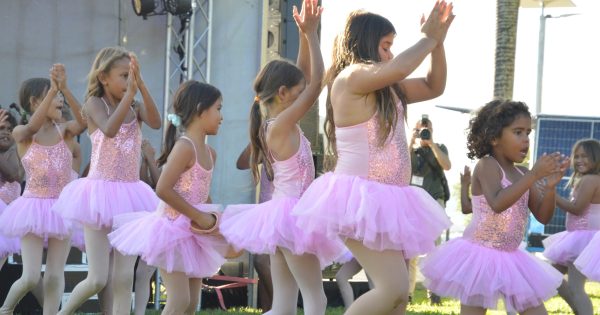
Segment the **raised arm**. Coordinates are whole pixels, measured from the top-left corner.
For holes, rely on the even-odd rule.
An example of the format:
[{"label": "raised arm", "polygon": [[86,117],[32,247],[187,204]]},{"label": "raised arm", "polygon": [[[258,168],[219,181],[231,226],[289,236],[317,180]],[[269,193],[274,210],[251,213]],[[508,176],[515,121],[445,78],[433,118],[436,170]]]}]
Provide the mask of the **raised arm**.
[{"label": "raised arm", "polygon": [[[300,27],[299,30],[299,48],[297,60],[297,67],[303,72],[305,80],[307,84],[309,83],[311,78],[310,65],[310,54],[308,45],[308,40],[306,35]],[[299,20],[304,21],[304,15],[306,11],[306,2],[303,2],[300,14],[296,6],[293,7],[293,15],[294,17],[298,16]],[[308,1],[312,1],[312,6],[317,7],[318,0],[306,0]]]},{"label": "raised arm", "polygon": [[569,158],[563,158],[562,160],[560,156],[555,158],[555,160],[558,166],[553,172],[544,178],[545,183],[545,188],[543,192],[540,189],[538,185],[533,185],[530,190],[528,206],[534,216],[540,223],[545,224],[549,223],[554,213],[556,206],[556,186],[561,180],[569,166]]},{"label": "raised arm", "polygon": [[84,105],[88,116],[92,121],[107,137],[111,138],[115,137],[127,115],[134,100],[134,97],[137,92],[137,84],[134,73],[135,71],[135,63],[130,62],[129,69],[127,75],[127,89],[124,95],[113,114],[109,117],[103,100],[97,97],[90,97]]},{"label": "raised arm", "polygon": [[[48,111],[53,100],[58,94],[58,89],[54,80],[51,80],[51,85],[46,95],[31,117],[26,125],[20,125],[15,127],[12,134],[14,139],[17,143],[22,143],[31,141],[34,134],[36,134],[48,118]],[[30,100],[31,103],[33,100]]]},{"label": "raised arm", "polygon": [[87,127],[87,121],[83,117],[81,113],[81,106],[77,99],[74,96],[68,86],[66,72],[65,68],[63,64],[55,64],[51,73],[52,80],[55,80],[58,88],[65,98],[65,100],[72,112],[75,119],[66,123],[66,129],[67,133],[71,136],[76,136],[82,133]]},{"label": "raised arm", "polygon": [[471,182],[471,172],[469,167],[465,165],[463,172],[460,174],[461,190],[461,210],[463,214],[467,214],[472,213],[472,202],[469,194]]},{"label": "raised arm", "polygon": [[162,123],[160,115],[157,109],[156,105],[143,80],[141,74],[138,61],[136,56],[130,53],[130,58],[133,65],[134,63],[134,73],[137,85],[138,88],[142,97],[143,103],[139,107],[139,115],[140,119],[150,127],[154,129],[159,129]]},{"label": "raised arm", "polygon": [[[415,44],[389,61],[372,64],[356,64],[348,77],[348,88],[352,93],[364,95],[391,85],[400,82],[409,102],[413,102],[430,98],[429,96],[435,94],[430,90],[434,89],[436,93],[445,86],[446,69],[444,49],[442,45],[449,27],[453,20],[452,5],[447,5],[443,0],[435,5],[426,21],[422,21],[422,29],[423,37]],[[432,67],[427,77],[403,82],[423,61],[431,53],[432,55]],[[410,92],[408,89],[417,89]]]},{"label": "raised arm", "polygon": [[310,53],[311,79],[307,84],[305,88],[289,108],[280,113],[272,124],[268,135],[267,136],[267,141],[275,146],[287,141],[289,133],[296,128],[296,124],[304,115],[316,101],[320,93],[324,70],[322,55],[320,50],[317,30],[321,15],[322,8],[314,4],[313,0],[306,0],[304,3],[305,13],[293,16],[297,24],[307,38]]}]

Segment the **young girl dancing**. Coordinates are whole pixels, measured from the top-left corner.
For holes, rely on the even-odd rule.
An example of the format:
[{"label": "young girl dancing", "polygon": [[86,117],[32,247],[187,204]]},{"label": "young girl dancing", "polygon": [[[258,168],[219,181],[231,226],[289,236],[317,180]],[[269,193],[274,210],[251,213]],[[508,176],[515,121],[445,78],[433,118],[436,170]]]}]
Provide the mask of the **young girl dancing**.
[{"label": "young girl dancing", "polygon": [[[423,262],[422,272],[426,279],[425,285],[438,295],[454,297],[461,300],[461,314],[485,314],[487,308],[496,308],[498,299],[503,299],[507,311],[525,314],[546,314],[543,301],[555,295],[563,276],[551,266],[518,248],[525,231],[529,208],[539,222],[546,223],[551,219],[555,205],[555,188],[568,166],[568,159],[563,159],[558,152],[540,157],[531,170],[515,165],[524,161],[529,149],[529,134],[531,130],[531,116],[524,103],[508,101],[494,101],[485,105],[471,121],[468,142],[469,158],[479,158],[472,177],[472,198],[473,218],[462,237],[451,241],[429,254]],[[542,196],[536,187],[536,181],[546,180],[546,190]]]},{"label": "young girl dancing", "polygon": [[[251,163],[254,176],[258,180],[258,163],[262,163],[268,177],[273,183],[274,189],[271,200],[257,205],[236,205],[226,207],[219,230],[236,249],[244,249],[254,254],[270,254],[271,272],[273,283],[273,298],[272,307],[268,314],[297,314],[298,286],[302,295],[305,314],[325,314],[326,300],[322,284],[321,266],[325,266],[338,256],[342,249],[341,243],[328,240],[324,234],[307,233],[296,226],[296,220],[290,213],[298,199],[314,178],[315,173],[310,144],[298,126],[298,122],[315,102],[320,92],[324,69],[319,44],[317,30],[322,10],[315,0],[305,0],[300,13],[294,7],[294,18],[300,30],[301,41],[297,67],[285,61],[271,61],[259,73],[254,83],[254,89],[257,95],[252,106],[250,131],[251,145]],[[311,61],[305,62],[309,55]]]},{"label": "young girl dancing", "polygon": [[[218,205],[210,205],[209,190],[216,157],[214,150],[204,143],[207,135],[216,135],[222,119],[221,110],[222,100],[220,91],[213,86],[195,81],[188,81],[181,85],[174,98],[173,113],[168,116],[170,123],[165,138],[164,150],[158,161],[163,167],[155,190],[162,201],[155,212],[124,224],[109,235],[110,242],[118,251],[127,255],[139,255],[148,265],[159,267],[167,290],[167,303],[162,314],[194,314],[199,300],[202,278],[214,275],[225,261],[224,255],[227,248],[226,242],[220,237],[213,235],[218,227]],[[177,129],[183,134],[177,138]]]},{"label": "young girl dancing", "polygon": [[70,96],[66,81],[64,66],[56,63],[50,70],[50,80],[41,78],[29,79],[22,84],[19,93],[20,106],[26,111],[33,113],[27,123],[14,128],[13,135],[21,161],[26,173],[26,186],[22,196],[11,203],[0,216],[0,233],[6,235],[20,238],[23,267],[22,276],[12,286],[3,305],[0,309],[0,314],[12,314],[16,305],[28,292],[35,288],[40,279],[44,244],[47,242],[46,268],[43,279],[43,306],[44,314],[57,314],[64,288],[64,268],[70,245],[70,225],[58,213],[51,211],[51,207],[55,204],[63,187],[72,180],[71,171],[72,155],[64,140],[79,135],[86,127],[86,123],[81,116],[79,103],[73,98],[69,97],[68,104],[76,115],[76,120],[58,124],[62,114],[61,109],[64,104],[64,96]]},{"label": "young girl dancing", "polygon": [[[54,208],[68,218],[83,224],[85,247],[88,260],[88,276],[75,287],[68,301],[61,310],[61,314],[72,314],[82,303],[105,287],[109,273],[109,259],[111,250],[107,235],[111,230],[113,217],[118,214],[139,211],[152,211],[158,202],[155,194],[148,185],[139,180],[139,174],[141,150],[141,121],[157,130],[161,124],[161,118],[140,74],[139,66],[134,55],[119,47],[109,47],[101,50],[96,57],[88,77],[88,83],[84,111],[87,116],[92,148],[89,176],[71,182],[63,191]],[[114,270],[112,277],[114,303],[111,314],[129,314],[131,307],[131,292],[135,257],[124,257],[115,252]],[[142,96],[143,103],[133,101],[138,89]]]},{"label": "young girl dancing", "polygon": [[[443,44],[446,33],[453,19],[452,6],[440,1],[435,5],[429,17],[422,25],[423,38],[395,58],[390,51],[396,33],[391,21],[372,13],[357,10],[349,15],[343,34],[338,37],[334,46],[333,64],[328,74],[327,82],[329,89],[325,130],[336,169],[315,180],[304,194],[294,209],[300,229],[306,233],[318,231],[327,233],[330,238],[342,239],[374,283],[374,288],[360,297],[351,305],[345,314],[390,314],[395,308],[400,314],[405,311],[408,298],[408,276],[404,260],[433,250],[436,238],[451,224],[442,208],[421,187],[409,186],[411,165],[405,132],[406,105],[440,96],[445,88],[446,66]],[[431,68],[426,78],[405,79],[430,54]]]}]

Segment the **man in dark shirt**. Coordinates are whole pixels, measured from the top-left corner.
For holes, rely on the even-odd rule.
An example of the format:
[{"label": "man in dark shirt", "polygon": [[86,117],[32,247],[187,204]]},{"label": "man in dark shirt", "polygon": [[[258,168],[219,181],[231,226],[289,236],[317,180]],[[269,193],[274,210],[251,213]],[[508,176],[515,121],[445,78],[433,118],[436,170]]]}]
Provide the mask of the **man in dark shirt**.
[{"label": "man in dark shirt", "polygon": [[[451,163],[448,156],[447,148],[442,144],[435,143],[433,140],[433,130],[431,121],[424,115],[422,119],[418,121],[413,131],[410,144],[411,154],[411,162],[412,170],[411,185],[422,187],[426,191],[445,209],[445,201],[449,199],[449,194],[446,189],[447,183],[444,172],[451,169]],[[418,258],[413,258],[409,263],[409,293],[411,297],[414,291],[416,280],[417,262]],[[430,294],[431,304],[437,304],[442,303],[438,295]]]}]

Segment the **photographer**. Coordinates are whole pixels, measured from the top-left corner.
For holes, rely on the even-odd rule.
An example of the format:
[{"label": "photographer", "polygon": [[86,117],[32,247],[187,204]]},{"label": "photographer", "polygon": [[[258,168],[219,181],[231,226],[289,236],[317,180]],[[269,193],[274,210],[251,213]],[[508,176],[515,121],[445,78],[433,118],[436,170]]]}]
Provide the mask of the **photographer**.
[{"label": "photographer", "polygon": [[[427,115],[423,115],[422,119],[417,122],[413,131],[409,148],[411,149],[411,162],[412,170],[411,185],[422,187],[425,190],[445,208],[445,204],[449,197],[449,190],[444,171],[450,170],[451,166],[447,149],[443,144],[438,144],[433,141],[433,131],[432,124]],[[411,296],[414,291],[416,280],[417,262],[417,258],[412,258],[409,263],[409,295]],[[430,299],[432,304],[441,304],[440,297],[430,293]],[[446,237],[448,240],[448,231]]]}]

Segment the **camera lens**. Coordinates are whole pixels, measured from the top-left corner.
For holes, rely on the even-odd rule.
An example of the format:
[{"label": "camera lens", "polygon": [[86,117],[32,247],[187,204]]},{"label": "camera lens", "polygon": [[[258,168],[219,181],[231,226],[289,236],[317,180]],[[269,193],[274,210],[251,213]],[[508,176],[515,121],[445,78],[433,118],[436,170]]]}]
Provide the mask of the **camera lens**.
[{"label": "camera lens", "polygon": [[431,139],[431,132],[427,129],[421,129],[420,134],[419,132],[419,137],[424,140],[428,140]]}]

